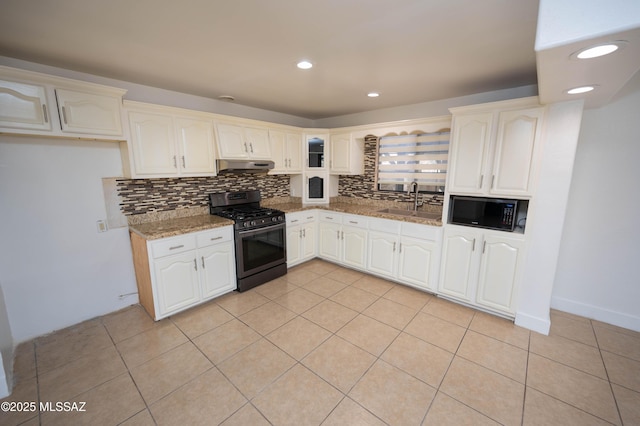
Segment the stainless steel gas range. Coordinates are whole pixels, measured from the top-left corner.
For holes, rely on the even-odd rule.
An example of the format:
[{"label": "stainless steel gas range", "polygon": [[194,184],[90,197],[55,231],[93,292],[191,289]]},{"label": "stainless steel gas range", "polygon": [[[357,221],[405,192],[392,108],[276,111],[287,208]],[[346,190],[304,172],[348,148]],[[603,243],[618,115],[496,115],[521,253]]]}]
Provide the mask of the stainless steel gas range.
[{"label": "stainless steel gas range", "polygon": [[215,193],[209,194],[210,208],[210,214],[234,220],[234,228],[237,283],[237,289],[241,292],[252,288],[283,275],[287,273],[286,258],[286,243],[285,214],[281,211],[260,206],[261,195],[257,189],[249,191]]}]

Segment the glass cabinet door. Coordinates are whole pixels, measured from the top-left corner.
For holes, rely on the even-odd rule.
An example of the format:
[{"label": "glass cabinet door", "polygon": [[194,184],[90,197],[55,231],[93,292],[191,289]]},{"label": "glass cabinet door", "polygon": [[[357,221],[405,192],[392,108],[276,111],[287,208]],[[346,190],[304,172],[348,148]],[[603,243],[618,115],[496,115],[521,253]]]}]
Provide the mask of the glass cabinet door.
[{"label": "glass cabinet door", "polygon": [[308,199],[320,199],[324,198],[324,178],[318,176],[308,177]]},{"label": "glass cabinet door", "polygon": [[308,168],[323,168],[325,163],[324,164],[325,154],[325,140],[320,137],[313,136],[307,139],[307,149],[308,155],[307,164]]}]

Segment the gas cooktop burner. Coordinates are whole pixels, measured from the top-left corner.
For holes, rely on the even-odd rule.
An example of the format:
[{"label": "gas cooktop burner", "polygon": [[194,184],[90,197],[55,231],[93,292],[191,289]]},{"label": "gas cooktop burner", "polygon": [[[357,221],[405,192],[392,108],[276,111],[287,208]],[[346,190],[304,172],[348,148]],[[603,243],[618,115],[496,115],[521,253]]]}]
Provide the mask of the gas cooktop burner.
[{"label": "gas cooktop burner", "polygon": [[216,214],[230,219],[239,221],[258,218],[268,217],[280,214],[282,214],[282,212],[278,210],[267,208],[261,208],[263,207],[255,208],[239,208],[230,208],[222,210],[216,213]]}]

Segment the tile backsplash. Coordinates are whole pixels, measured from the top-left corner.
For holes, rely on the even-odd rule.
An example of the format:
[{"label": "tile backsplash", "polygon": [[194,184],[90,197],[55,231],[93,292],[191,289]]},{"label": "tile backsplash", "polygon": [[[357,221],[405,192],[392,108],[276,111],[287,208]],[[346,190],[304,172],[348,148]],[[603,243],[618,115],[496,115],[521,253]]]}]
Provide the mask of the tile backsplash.
[{"label": "tile backsplash", "polygon": [[256,189],[260,190],[263,199],[278,197],[290,197],[290,179],[288,175],[273,175],[240,173],[238,174],[225,174],[212,177],[198,177],[147,179],[117,179],[117,187],[121,202],[121,208],[125,215],[135,215],[197,207],[208,207],[208,193],[231,191],[252,190]]}]

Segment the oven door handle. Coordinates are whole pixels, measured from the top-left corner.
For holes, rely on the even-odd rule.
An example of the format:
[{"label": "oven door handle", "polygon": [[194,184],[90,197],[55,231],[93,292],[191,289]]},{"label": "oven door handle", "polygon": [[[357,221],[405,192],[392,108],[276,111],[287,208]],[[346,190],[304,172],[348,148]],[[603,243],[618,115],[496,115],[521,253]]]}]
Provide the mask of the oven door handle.
[{"label": "oven door handle", "polygon": [[282,224],[276,224],[263,227],[259,228],[256,228],[248,230],[238,230],[237,233],[240,236],[246,236],[264,232],[267,231],[271,231],[285,228],[285,223],[280,223]]}]

